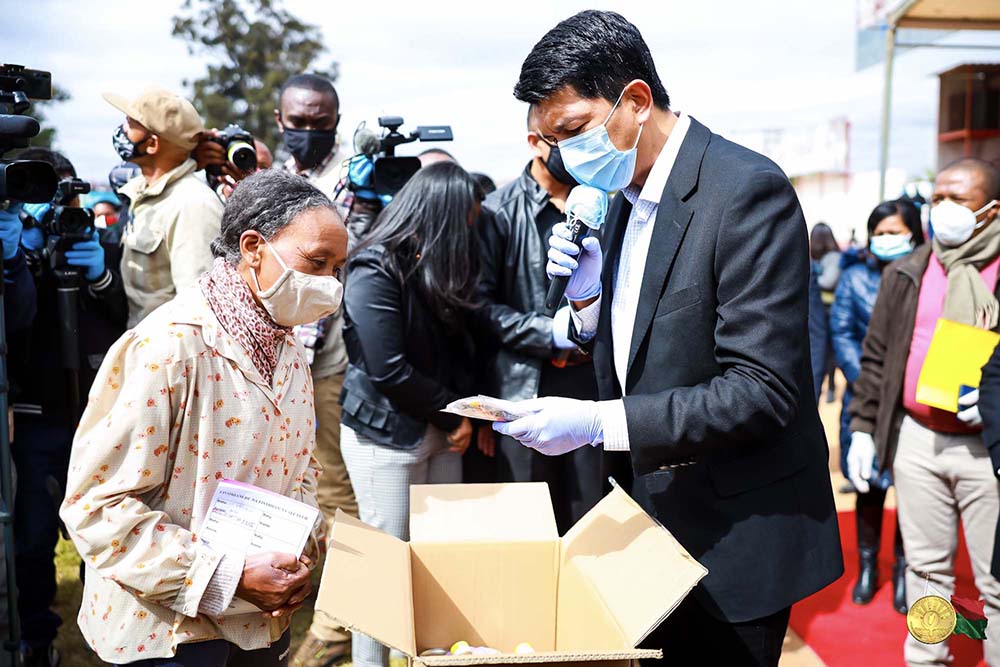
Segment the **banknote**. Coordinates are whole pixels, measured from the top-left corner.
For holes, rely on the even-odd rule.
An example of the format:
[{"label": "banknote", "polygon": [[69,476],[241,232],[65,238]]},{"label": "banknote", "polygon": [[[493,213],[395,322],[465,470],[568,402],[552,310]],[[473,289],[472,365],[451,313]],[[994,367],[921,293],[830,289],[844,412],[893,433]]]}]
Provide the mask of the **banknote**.
[{"label": "banknote", "polygon": [[441,411],[461,415],[473,419],[504,422],[513,421],[530,413],[519,407],[519,403],[481,395],[456,400],[448,405]]}]

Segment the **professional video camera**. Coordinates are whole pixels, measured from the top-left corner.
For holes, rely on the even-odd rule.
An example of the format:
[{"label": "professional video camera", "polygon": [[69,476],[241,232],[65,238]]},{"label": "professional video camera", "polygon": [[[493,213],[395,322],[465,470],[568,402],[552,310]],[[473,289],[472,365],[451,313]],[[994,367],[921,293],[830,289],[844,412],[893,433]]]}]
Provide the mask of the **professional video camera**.
[{"label": "professional video camera", "polygon": [[[51,99],[51,73],[23,68],[18,65],[0,64],[0,158],[9,150],[27,147],[29,139],[38,135],[40,128],[38,121],[24,115],[30,108],[30,99]],[[16,573],[13,543],[13,487],[9,424],[8,419],[4,418],[0,420],[0,526],[3,535],[5,616],[8,620],[2,650],[10,655],[4,664],[20,665],[20,620],[18,615]],[[45,162],[20,160],[9,161],[0,159],[0,207],[9,207],[11,202],[43,203],[52,200],[57,190],[57,178],[54,168]],[[0,281],[0,415],[8,415],[8,379],[6,357],[7,342],[3,298],[3,281]]]},{"label": "professional video camera", "polygon": [[95,230],[95,218],[92,210],[70,205],[79,195],[89,193],[92,188],[88,182],[75,178],[69,178],[59,182],[52,206],[41,220],[36,220],[23,211],[21,218],[25,230],[38,226],[46,236],[46,247],[45,251],[52,269],[58,277],[66,282],[78,282],[82,269],[68,265],[65,254],[76,243],[90,240]]},{"label": "professional video camera", "polygon": [[[379,195],[395,195],[421,167],[420,158],[395,156],[395,150],[397,146],[418,141],[430,142],[449,141],[453,140],[452,128],[446,125],[430,126],[419,126],[407,136],[399,131],[405,120],[398,116],[381,116],[378,120],[379,126],[384,128],[381,138],[362,124],[355,133],[354,140],[356,154],[363,154],[374,161],[374,171],[372,175],[372,183],[367,187]],[[358,189],[358,185],[351,183],[352,189]]]},{"label": "professional video camera", "polygon": [[[257,167],[257,154],[254,144],[254,138],[250,132],[235,124],[230,124],[220,132],[220,136],[208,136],[209,140],[221,145],[226,151],[228,161],[244,172],[254,171]],[[205,167],[207,174],[218,177],[222,175],[221,165],[209,165]]]},{"label": "professional video camera", "polygon": [[[40,127],[36,119],[23,115],[30,107],[30,99],[51,99],[51,73],[27,68],[18,65],[0,64],[0,158],[9,150],[27,147],[29,139],[38,135]],[[38,161],[15,160],[11,161],[0,159],[0,202],[11,200],[32,203],[41,203],[51,200],[56,190],[57,177],[53,168],[44,162]]]}]

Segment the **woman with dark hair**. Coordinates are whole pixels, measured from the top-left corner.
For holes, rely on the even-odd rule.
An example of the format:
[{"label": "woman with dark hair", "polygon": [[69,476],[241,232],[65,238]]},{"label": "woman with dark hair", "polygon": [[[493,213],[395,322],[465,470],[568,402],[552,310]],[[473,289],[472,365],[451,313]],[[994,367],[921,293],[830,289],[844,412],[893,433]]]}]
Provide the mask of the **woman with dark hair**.
[{"label": "woman with dark hair", "polygon": [[810,256],[817,274],[821,289],[825,291],[833,292],[839,278],[839,256],[841,251],[831,228],[827,223],[819,222],[812,229],[810,233]]},{"label": "woman with dark hair", "polygon": [[[853,397],[852,385],[860,374],[862,343],[866,334],[884,268],[891,262],[908,254],[924,241],[919,210],[908,200],[885,201],[874,208],[868,220],[868,246],[861,261],[847,268],[841,276],[830,312],[831,339],[838,365],[846,377],[848,384],[843,400],[840,429],[841,468],[847,474],[847,456],[851,441],[850,418],[848,406]],[[888,471],[871,484],[869,492],[856,494],[856,523],[860,565],[858,579],[853,592],[853,603],[861,605],[868,604],[876,593],[878,576],[878,560],[884,503],[887,489],[893,483]],[[896,562],[893,571],[894,608],[901,613],[907,612],[905,588],[905,561],[900,533],[897,525],[895,541]]]},{"label": "woman with dark hair", "polygon": [[[841,273],[841,251],[830,226],[823,222],[819,222],[812,229],[810,233],[810,254],[812,270],[820,289],[820,294],[827,319]],[[832,349],[827,345],[826,375],[827,379],[827,396],[826,400],[829,404],[835,400],[835,375],[836,365]]]},{"label": "woman with dark hair", "polygon": [[[347,267],[344,334],[350,360],[342,389],[342,453],[356,493],[360,519],[401,539],[408,539],[409,485],[461,482],[462,457],[474,431],[469,419],[439,411],[451,401],[471,393],[475,379],[472,371],[474,350],[468,331],[477,310],[478,240],[475,224],[480,212],[481,191],[471,176],[453,162],[439,162],[420,169],[381,213],[361,245],[351,255]],[[353,662],[360,667],[380,667],[388,664],[388,649],[366,636],[354,634]]]}]

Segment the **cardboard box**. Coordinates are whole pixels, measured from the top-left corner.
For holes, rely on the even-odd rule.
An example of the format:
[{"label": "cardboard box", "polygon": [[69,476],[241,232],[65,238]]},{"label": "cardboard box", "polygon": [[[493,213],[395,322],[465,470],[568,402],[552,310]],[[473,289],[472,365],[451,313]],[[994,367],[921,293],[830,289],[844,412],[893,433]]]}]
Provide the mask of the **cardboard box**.
[{"label": "cardboard box", "polygon": [[[707,572],[661,525],[645,513],[624,491],[616,488],[560,540],[546,483],[525,484],[431,485],[411,487],[410,543],[403,542],[338,511],[329,538],[328,551],[316,607],[346,627],[363,633],[407,655],[413,663],[427,667],[489,664],[560,663],[591,663],[605,667],[645,658],[660,658],[662,652],[636,649],[640,642],[664,620]],[[501,655],[418,657],[427,648],[447,648],[459,640],[504,651]],[[517,655],[512,650],[523,641],[531,644],[537,653]]]}]

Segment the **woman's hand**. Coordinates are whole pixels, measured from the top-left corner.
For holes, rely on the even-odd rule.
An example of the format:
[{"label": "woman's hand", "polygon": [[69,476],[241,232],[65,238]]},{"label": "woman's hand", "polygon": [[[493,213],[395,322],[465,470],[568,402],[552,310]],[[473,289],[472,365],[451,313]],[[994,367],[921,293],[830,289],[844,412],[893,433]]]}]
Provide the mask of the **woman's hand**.
[{"label": "woman's hand", "polygon": [[[264,618],[275,618],[283,616],[291,616],[294,612],[300,608],[306,599],[312,592],[313,586],[311,577],[307,577],[304,584],[290,595],[284,605],[272,611],[268,611],[264,612]],[[299,560],[307,568],[311,570],[312,562],[308,556],[302,555]]]},{"label": "woman's hand", "polygon": [[464,454],[471,441],[473,430],[472,422],[467,418],[463,417],[462,421],[458,427],[449,434],[447,439],[450,446],[449,451]]},{"label": "woman's hand", "polygon": [[268,612],[280,611],[298,597],[304,588],[306,594],[300,596],[303,601],[310,591],[310,571],[306,564],[291,554],[275,552],[264,552],[248,556],[245,561],[243,573],[236,590],[236,596],[247,601]]}]

